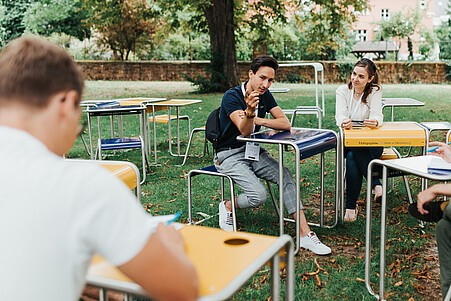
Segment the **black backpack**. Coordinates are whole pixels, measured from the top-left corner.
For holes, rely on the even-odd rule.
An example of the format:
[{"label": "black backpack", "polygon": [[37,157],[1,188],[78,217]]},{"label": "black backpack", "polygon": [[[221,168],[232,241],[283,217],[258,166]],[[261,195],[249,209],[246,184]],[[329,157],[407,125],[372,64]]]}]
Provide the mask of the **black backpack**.
[{"label": "black backpack", "polygon": [[212,143],[214,149],[217,149],[217,147],[221,137],[220,122],[220,107],[218,107],[218,108],[212,111],[208,117],[206,123],[205,130],[205,135],[206,139]]}]

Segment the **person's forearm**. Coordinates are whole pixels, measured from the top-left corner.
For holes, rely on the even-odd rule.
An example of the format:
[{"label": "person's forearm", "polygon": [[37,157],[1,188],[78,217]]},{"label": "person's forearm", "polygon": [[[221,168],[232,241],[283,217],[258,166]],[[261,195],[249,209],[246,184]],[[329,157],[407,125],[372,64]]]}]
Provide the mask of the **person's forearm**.
[{"label": "person's forearm", "polygon": [[436,184],[433,186],[431,188],[436,196],[441,196],[439,195],[447,196],[451,196],[451,183],[439,183],[441,184]]},{"label": "person's forearm", "polygon": [[287,118],[286,117],[273,119],[255,117],[255,121],[254,121],[256,125],[264,126],[272,129],[283,130],[289,130],[291,129],[291,125]]},{"label": "person's forearm", "polygon": [[[437,196],[441,195],[446,196],[451,196],[451,183],[444,184],[440,183],[442,184],[437,184],[431,187],[430,189],[432,188],[435,195]],[[451,221],[451,206],[448,205],[445,209],[444,212],[444,218]]]},{"label": "person's forearm", "polygon": [[245,137],[249,137],[251,133],[252,134],[254,126],[254,118],[256,118],[257,117],[251,118],[245,117],[240,121],[239,126],[239,130],[241,134]]},{"label": "person's forearm", "polygon": [[186,255],[184,248],[183,241],[179,233],[174,229],[159,224],[157,231],[152,234],[144,247],[136,256],[126,263],[117,267],[123,272],[147,291],[151,297],[157,300],[185,300],[189,301],[197,299],[199,291],[199,282],[197,273],[193,264]]}]

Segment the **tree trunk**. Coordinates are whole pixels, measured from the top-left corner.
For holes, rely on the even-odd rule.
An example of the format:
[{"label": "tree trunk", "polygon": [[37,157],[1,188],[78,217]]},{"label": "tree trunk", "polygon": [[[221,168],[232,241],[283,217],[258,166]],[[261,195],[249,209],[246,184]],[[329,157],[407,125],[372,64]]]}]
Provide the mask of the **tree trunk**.
[{"label": "tree trunk", "polygon": [[204,13],[208,22],[211,48],[211,83],[218,86],[218,91],[225,91],[229,88],[236,86],[240,84],[239,74],[236,54],[236,50],[234,28],[234,0],[212,0],[210,6],[204,8]]},{"label": "tree trunk", "polygon": [[254,59],[259,56],[268,54],[267,53],[267,46],[266,42],[254,42],[253,45],[253,59]]}]

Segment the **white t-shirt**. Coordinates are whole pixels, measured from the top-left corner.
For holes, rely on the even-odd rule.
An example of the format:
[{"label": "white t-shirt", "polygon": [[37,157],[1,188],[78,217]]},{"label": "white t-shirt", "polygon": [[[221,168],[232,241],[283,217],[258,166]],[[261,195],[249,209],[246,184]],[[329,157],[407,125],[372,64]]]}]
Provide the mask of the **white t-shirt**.
[{"label": "white t-shirt", "polygon": [[126,263],[139,253],[157,226],[150,215],[145,212],[127,186],[101,167],[83,164],[79,165],[67,162],[48,150],[44,144],[26,132],[8,127],[0,126],[0,295],[2,300],[78,300],[85,282],[85,275],[93,253],[100,254],[115,266]]},{"label": "white t-shirt", "polygon": [[352,94],[352,90],[346,85],[342,85],[336,89],[336,112],[335,117],[337,126],[341,126],[343,120],[349,118],[353,120],[357,120],[362,121],[366,119],[374,120],[378,120],[378,127],[383,124],[382,103],[382,93],[381,89],[373,88],[372,92],[368,96],[365,103],[355,100]]}]

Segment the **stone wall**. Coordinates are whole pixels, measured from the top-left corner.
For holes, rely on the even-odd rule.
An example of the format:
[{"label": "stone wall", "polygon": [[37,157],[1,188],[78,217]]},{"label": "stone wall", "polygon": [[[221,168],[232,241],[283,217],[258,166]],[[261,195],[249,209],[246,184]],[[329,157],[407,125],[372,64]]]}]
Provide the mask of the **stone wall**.
[{"label": "stone wall", "polygon": [[[131,62],[109,61],[77,61],[83,71],[86,80],[110,80],[133,81],[185,81],[187,76],[195,77],[199,75],[205,77],[209,61],[151,61]],[[411,63],[405,62],[375,62],[380,70],[382,83],[442,83],[446,82],[445,76],[446,72],[446,63],[415,62]],[[314,82],[314,68],[307,66],[300,67],[284,67],[280,68],[277,74],[277,80],[281,81],[310,83]],[[334,61],[323,61],[325,81],[327,83],[339,83],[347,81],[349,73],[353,65],[349,63],[342,63]],[[238,62],[241,80],[246,80],[250,63],[248,62]]]}]

